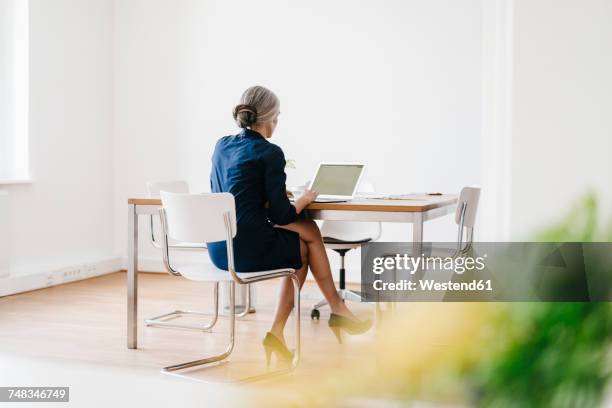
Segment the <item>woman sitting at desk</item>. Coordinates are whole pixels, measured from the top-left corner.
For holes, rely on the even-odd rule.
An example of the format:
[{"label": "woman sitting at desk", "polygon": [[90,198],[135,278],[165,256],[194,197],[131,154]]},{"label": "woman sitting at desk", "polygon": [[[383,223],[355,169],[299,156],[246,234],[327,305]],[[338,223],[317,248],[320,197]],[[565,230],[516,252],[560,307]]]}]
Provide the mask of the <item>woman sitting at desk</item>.
[{"label": "woman sitting at desk", "polygon": [[[338,295],[333,281],[329,262],[318,226],[314,221],[297,217],[316,198],[317,192],[307,190],[291,205],[286,192],[285,158],[281,148],[267,140],[271,137],[277,125],[280,101],[273,92],[259,85],[246,90],[233,113],[234,119],[242,131],[236,135],[223,137],[217,142],[212,159],[211,186],[213,192],[229,192],[235,197],[237,224],[237,233],[233,242],[236,270],[240,272],[258,271],[282,268],[295,268],[302,285],[306,277],[309,267],[331,309],[329,325],[339,339],[340,331],[357,334],[367,331],[371,325],[370,321],[361,322],[351,312]],[[293,307],[293,287],[289,278],[285,278],[281,284],[280,296],[271,330],[267,333],[263,343],[267,353],[275,352],[280,359],[291,360],[292,352],[287,349],[283,334],[284,327]],[[228,269],[225,241],[208,244],[209,254],[214,264],[221,269]]]}]

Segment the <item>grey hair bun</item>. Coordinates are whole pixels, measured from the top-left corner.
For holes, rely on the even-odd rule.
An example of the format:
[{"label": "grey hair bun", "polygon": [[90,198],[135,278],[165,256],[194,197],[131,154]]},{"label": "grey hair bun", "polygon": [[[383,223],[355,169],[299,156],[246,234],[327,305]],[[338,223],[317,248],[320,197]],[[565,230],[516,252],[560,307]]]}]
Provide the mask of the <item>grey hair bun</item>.
[{"label": "grey hair bun", "polygon": [[235,107],[233,112],[233,116],[237,124],[241,128],[246,128],[253,125],[257,122],[257,110],[253,106],[244,104],[240,104]]},{"label": "grey hair bun", "polygon": [[273,92],[266,88],[261,86],[254,86],[249,88],[243,93],[239,104],[234,108],[233,115],[234,119],[239,127],[243,128],[250,127],[254,125],[267,123],[275,120],[279,113],[280,103],[278,98]]}]

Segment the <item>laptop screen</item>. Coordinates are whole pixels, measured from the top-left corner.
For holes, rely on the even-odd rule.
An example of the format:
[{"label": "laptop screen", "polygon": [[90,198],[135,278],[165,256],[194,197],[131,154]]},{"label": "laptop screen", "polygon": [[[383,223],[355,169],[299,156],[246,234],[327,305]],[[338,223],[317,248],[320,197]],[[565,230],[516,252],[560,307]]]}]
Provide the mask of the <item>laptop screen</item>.
[{"label": "laptop screen", "polygon": [[365,165],[353,164],[322,164],[319,168],[313,183],[309,189],[316,191],[322,195],[326,195],[349,196],[353,195],[356,185],[358,182]]}]

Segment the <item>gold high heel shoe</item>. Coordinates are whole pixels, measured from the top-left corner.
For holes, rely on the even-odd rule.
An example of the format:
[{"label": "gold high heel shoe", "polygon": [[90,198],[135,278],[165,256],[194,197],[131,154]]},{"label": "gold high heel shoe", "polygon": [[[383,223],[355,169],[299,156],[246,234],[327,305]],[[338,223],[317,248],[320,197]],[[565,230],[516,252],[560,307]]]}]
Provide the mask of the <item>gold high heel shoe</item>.
[{"label": "gold high heel shoe", "polygon": [[372,320],[357,321],[332,313],[330,316],[328,324],[330,328],[335,335],[339,343],[342,344],[342,339],[341,335],[342,331],[343,331],[351,335],[355,335],[365,333],[371,328],[372,324]]},{"label": "gold high heel shoe", "polygon": [[291,363],[295,354],[287,348],[276,336],[269,332],[267,332],[265,337],[262,343],[264,347],[266,355],[266,359],[267,367],[269,368],[271,360],[272,352],[276,353],[277,359],[287,363]]}]

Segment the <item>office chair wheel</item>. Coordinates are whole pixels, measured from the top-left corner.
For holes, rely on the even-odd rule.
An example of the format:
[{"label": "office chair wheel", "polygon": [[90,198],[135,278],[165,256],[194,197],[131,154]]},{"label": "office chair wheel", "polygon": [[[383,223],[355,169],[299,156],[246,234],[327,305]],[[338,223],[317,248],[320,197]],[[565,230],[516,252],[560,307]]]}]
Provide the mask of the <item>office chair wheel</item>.
[{"label": "office chair wheel", "polygon": [[316,319],[319,320],[320,318],[320,311],[317,309],[313,309],[311,312],[311,318],[312,320]]}]

